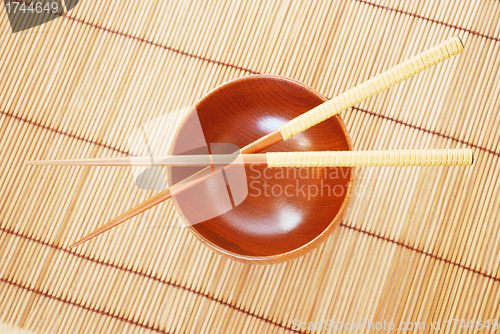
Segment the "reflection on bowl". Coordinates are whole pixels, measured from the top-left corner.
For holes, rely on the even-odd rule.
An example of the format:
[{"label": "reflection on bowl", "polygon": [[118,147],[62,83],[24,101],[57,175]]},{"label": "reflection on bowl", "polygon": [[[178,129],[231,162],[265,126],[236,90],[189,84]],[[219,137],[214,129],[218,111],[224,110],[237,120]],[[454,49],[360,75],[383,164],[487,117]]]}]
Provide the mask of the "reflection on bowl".
[{"label": "reflection on bowl", "polygon": [[[177,211],[194,234],[208,247],[236,260],[261,264],[286,261],[309,252],[320,244],[338,225],[350,199],[353,180],[353,168],[269,168],[262,165],[250,165],[234,171],[232,166],[215,178],[203,182],[175,196],[174,200]],[[281,125],[325,101],[321,95],[299,82],[283,77],[267,75],[256,75],[233,80],[217,88],[208,94],[190,111],[177,131],[170,154],[184,154],[192,139],[200,136],[200,125],[206,148],[211,153],[234,153],[234,145],[241,148],[276,129]],[[351,150],[350,138],[340,117],[335,116],[287,140],[274,145],[263,151],[306,151]],[[174,167],[168,172],[170,184],[178,182],[201,168]],[[221,211],[212,217],[204,212]],[[210,148],[219,143],[217,152]]]}]

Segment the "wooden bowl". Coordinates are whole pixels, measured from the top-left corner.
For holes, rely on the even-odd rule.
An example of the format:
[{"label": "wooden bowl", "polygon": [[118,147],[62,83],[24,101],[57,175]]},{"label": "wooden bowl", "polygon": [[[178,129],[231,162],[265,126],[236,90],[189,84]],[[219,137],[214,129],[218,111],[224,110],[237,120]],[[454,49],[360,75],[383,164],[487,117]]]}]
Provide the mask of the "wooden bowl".
[{"label": "wooden bowl", "polygon": [[[260,264],[283,262],[305,254],[321,244],[338,225],[351,197],[354,172],[352,168],[286,168],[280,169],[254,165],[241,167],[239,180],[222,180],[223,186],[216,186],[214,181],[205,181],[174,197],[175,207],[191,231],[208,247],[235,260]],[[254,75],[233,80],[218,87],[201,99],[187,115],[178,129],[169,154],[231,153],[276,129],[281,125],[327,100],[318,93],[301,83],[288,78],[271,75]],[[341,117],[335,116],[290,139],[271,146],[265,151],[306,151],[351,150],[351,141]],[[170,185],[201,169],[193,167],[174,167],[168,172]],[[248,192],[242,201],[236,198],[234,184]],[[227,207],[212,217],[204,211],[210,211],[215,207]],[[210,145],[210,143],[229,143],[225,145]]]}]

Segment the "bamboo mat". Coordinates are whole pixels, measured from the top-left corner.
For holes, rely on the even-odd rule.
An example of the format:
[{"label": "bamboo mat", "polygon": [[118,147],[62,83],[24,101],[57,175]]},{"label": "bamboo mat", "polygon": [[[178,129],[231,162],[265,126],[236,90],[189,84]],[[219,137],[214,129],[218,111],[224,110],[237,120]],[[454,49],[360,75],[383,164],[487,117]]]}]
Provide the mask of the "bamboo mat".
[{"label": "bamboo mat", "polygon": [[[448,319],[483,320],[500,318],[500,288],[499,148],[500,106],[500,2],[495,0],[473,1],[232,1],[82,1],[64,17],[13,35],[6,15],[0,13],[0,133],[1,141],[0,208],[0,322],[38,333],[151,333],[302,333],[292,321],[319,322],[329,318],[341,323],[365,318],[373,322],[426,322],[425,332],[430,332],[430,322],[440,320],[443,332]],[[258,73],[282,74],[303,82],[330,98],[425,49],[457,34],[465,41],[465,52],[342,113],[356,150],[427,148],[474,148],[474,167],[368,168],[358,169],[358,191],[340,227],[321,247],[303,257],[280,265],[254,266],[231,261],[207,249],[184,228],[170,228],[181,224],[170,200],[75,250],[66,248],[74,240],[157,192],[138,189],[129,170],[125,168],[26,167],[25,160],[128,155],[127,138],[134,129],[166,112],[190,106],[215,87],[231,79]],[[172,135],[182,113],[165,135]],[[448,332],[473,332],[459,328]],[[494,332],[491,327],[478,332]],[[366,327],[358,332],[373,332]]]}]

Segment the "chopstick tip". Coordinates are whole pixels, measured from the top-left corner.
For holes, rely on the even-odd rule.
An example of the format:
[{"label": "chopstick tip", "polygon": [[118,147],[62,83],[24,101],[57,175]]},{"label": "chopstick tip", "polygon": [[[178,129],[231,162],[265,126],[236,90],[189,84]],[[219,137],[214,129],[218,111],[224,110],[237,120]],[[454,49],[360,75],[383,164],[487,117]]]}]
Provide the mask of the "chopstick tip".
[{"label": "chopstick tip", "polygon": [[87,241],[89,239],[85,238],[83,239],[81,239],[68,246],[69,249],[72,249]]},{"label": "chopstick tip", "polygon": [[67,248],[72,249],[78,246],[80,244],[78,243],[74,243],[68,246],[70,247]]},{"label": "chopstick tip", "polygon": [[47,164],[42,160],[33,160],[31,161],[26,161],[26,164],[29,165],[42,165]]}]

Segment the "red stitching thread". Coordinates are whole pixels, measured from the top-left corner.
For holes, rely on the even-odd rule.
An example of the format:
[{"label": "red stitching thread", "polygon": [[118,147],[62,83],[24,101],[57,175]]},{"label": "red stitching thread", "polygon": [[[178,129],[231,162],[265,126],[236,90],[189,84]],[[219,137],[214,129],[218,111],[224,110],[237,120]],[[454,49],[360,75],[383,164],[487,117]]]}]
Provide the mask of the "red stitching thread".
[{"label": "red stitching thread", "polygon": [[[259,72],[246,68],[221,61],[219,61],[196,55],[157,43],[148,40],[115,30],[110,29],[93,23],[87,22],[72,16],[66,14],[61,16],[68,19],[76,21],[83,24],[89,25],[89,26],[136,40],[174,52],[197,59],[241,70],[254,74],[261,74]],[[500,41],[500,38],[489,36],[472,30],[447,23],[432,19],[416,14],[394,8],[376,4],[363,0],[353,0],[355,1],[369,5],[374,7],[396,12],[402,14],[407,15],[433,23],[440,24],[448,27],[466,32],[479,37],[483,37],[495,41]]]},{"label": "red stitching thread", "polygon": [[159,283],[184,290],[218,303],[257,319],[281,328],[298,333],[303,333],[268,319],[262,316],[257,315],[226,302],[211,296],[175,283],[163,280],[157,277],[135,270],[127,268],[114,264],[102,261],[71,251],[60,246],[54,245],[17,232],[11,231],[0,226],[0,231],[12,235],[31,241],[44,246],[70,254],[78,258],[89,261],[96,264],[105,266],[120,270],[146,278],[151,279]]},{"label": "red stitching thread", "polygon": [[[486,152],[500,157],[500,153],[482,146],[448,135],[432,130],[426,129],[420,126],[418,126],[402,121],[392,117],[387,116],[363,109],[356,107],[352,107],[354,109],[367,114],[384,119],[421,131],[435,135],[458,142],[466,145]],[[49,131],[53,132],[90,143],[107,148],[114,151],[122,153],[126,155],[131,155],[128,151],[124,151],[114,147],[68,133],[60,130],[54,129],[36,122],[24,119],[18,116],[13,115],[2,111],[0,111],[0,114],[13,118],[19,121],[28,123],[32,125],[40,127]]]},{"label": "red stitching thread", "polygon": [[[250,73],[259,74],[251,70],[230,64],[191,54],[174,48],[161,45],[142,38],[137,37],[117,31],[113,30],[88,22],[76,18],[65,14],[50,12],[53,14],[88,25],[90,26],[137,40],[175,52],[192,57],[202,60],[250,72]],[[412,16],[412,17],[426,21],[446,26],[451,28],[469,33],[476,36],[486,38],[495,41],[500,41],[500,38],[491,36],[469,29],[448,23],[425,17],[421,15],[391,7],[377,4],[364,0],[353,0],[353,1],[365,4],[373,7],[395,12],[400,14]],[[11,0],[14,2],[19,2],[29,3],[24,0]]]},{"label": "red stitching thread", "polygon": [[395,8],[381,5],[373,3],[363,0],[353,0],[355,1],[369,5],[374,7],[383,9],[396,12],[402,14],[411,16],[420,19],[433,23],[440,24],[448,27],[466,32],[477,36],[482,37],[496,41],[500,41],[500,38],[490,36],[465,28],[454,25],[436,20],[425,17],[414,13],[409,12]]},{"label": "red stitching thread", "polygon": [[365,231],[356,227],[348,225],[341,223],[340,226],[353,230],[359,233],[365,234],[378,239],[391,243],[395,244],[399,246],[418,253],[444,262],[458,267],[471,272],[493,280],[500,283],[500,278],[489,274],[484,273],[478,270],[468,267],[456,262],[440,257],[436,255],[405,244],[401,242],[394,240],[388,238],[371,232]]},{"label": "red stitching thread", "polygon": [[167,332],[144,324],[139,322],[135,321],[104,311],[94,308],[89,307],[78,303],[55,296],[48,294],[48,293],[31,288],[18,283],[13,282],[3,278],[0,278],[1,282],[12,285],[18,288],[41,295],[45,297],[77,307],[106,316],[120,320],[145,329],[157,331],[157,332],[167,334],[171,334],[171,332]]},{"label": "red stitching thread", "polygon": [[121,150],[117,148],[101,143],[88,139],[71,134],[67,132],[52,128],[42,124],[29,120],[22,118],[18,116],[7,113],[3,111],[0,111],[0,114],[4,115],[25,123],[39,127],[46,130],[73,138],[79,140],[93,144],[127,155],[129,155],[129,152]]},{"label": "red stitching thread", "polygon": [[259,74],[258,72],[239,66],[219,61],[196,55],[157,43],[147,40],[148,39],[138,37],[107,28],[97,25],[93,23],[87,22],[77,18],[66,15],[62,15],[62,17],[79,22],[80,23],[108,32],[112,33],[135,40],[170,51],[186,56],[216,64],[240,70],[254,74]]},{"label": "red stitching thread", "polygon": [[442,137],[448,139],[464,144],[468,146],[476,148],[494,155],[500,156],[500,153],[482,146],[448,135],[432,130],[426,129],[422,127],[411,124],[397,119],[392,117],[387,116],[370,111],[355,107],[352,108],[359,111],[364,113],[394,122],[417,130],[425,132]]}]

